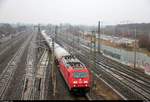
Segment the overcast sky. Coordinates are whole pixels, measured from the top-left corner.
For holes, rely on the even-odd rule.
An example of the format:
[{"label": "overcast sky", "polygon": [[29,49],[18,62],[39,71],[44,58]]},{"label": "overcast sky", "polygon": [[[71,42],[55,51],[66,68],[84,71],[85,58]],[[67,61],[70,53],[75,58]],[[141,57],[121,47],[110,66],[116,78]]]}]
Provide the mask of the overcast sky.
[{"label": "overcast sky", "polygon": [[18,22],[27,23],[32,23],[36,24],[41,23],[47,24],[48,23],[56,24],[63,23],[79,24],[92,25],[97,25],[98,20],[101,20],[105,25],[109,24],[128,23],[135,23],[135,22],[139,23],[143,22],[148,23],[150,22],[150,0],[0,0],[0,22],[7,22],[14,23]]}]

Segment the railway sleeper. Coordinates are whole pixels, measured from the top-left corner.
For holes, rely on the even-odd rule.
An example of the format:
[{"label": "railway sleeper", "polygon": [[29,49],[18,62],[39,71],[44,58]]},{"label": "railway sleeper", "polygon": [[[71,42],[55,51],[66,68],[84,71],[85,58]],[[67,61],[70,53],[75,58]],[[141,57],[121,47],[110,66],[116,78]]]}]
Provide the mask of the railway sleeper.
[{"label": "railway sleeper", "polygon": [[25,82],[24,92],[27,90],[28,80],[26,77]]},{"label": "railway sleeper", "polygon": [[41,89],[41,78],[37,79],[39,80],[38,89],[39,92]]}]

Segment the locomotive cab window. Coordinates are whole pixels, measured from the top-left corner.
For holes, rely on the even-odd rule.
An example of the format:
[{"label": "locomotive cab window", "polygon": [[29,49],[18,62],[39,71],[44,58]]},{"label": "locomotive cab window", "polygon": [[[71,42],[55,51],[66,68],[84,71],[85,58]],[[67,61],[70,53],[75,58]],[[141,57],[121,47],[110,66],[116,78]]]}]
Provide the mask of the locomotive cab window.
[{"label": "locomotive cab window", "polygon": [[74,72],[74,78],[84,78],[88,77],[88,73],[86,72]]}]

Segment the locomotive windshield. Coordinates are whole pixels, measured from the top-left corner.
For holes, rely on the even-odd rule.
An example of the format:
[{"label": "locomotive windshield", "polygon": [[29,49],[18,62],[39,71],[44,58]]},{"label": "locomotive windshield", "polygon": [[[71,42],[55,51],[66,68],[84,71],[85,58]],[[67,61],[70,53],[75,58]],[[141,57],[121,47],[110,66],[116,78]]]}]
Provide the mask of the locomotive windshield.
[{"label": "locomotive windshield", "polygon": [[86,72],[74,72],[74,78],[84,78],[88,77],[88,73]]}]

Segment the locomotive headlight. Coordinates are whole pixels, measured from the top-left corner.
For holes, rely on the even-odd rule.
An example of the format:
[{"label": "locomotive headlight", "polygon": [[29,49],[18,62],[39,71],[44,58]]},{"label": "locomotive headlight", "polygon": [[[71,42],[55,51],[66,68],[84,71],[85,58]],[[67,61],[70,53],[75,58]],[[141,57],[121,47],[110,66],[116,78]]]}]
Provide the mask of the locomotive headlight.
[{"label": "locomotive headlight", "polygon": [[73,81],[74,84],[77,84],[77,81]]},{"label": "locomotive headlight", "polygon": [[88,81],[84,81],[84,83],[88,83]]}]

